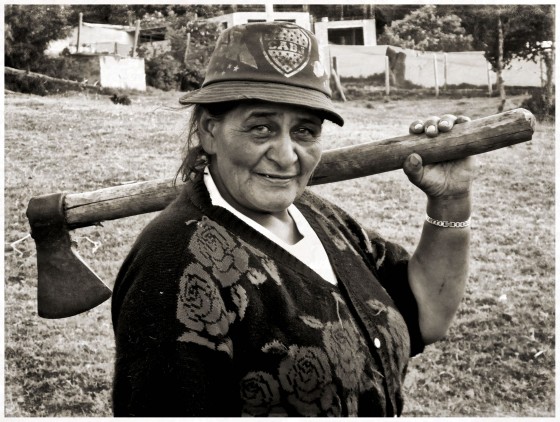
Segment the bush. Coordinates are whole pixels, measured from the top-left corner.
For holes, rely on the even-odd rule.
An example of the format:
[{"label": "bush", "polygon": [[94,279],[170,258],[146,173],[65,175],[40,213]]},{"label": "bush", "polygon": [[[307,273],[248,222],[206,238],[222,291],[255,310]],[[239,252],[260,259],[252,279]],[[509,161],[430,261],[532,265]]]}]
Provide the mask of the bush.
[{"label": "bush", "polygon": [[555,101],[554,97],[549,103],[541,90],[534,90],[531,96],[522,102],[521,107],[526,109],[532,112],[538,120],[554,119],[555,115]]},{"label": "bush", "polygon": [[185,69],[180,76],[180,91],[188,91],[198,89],[201,87],[204,80],[204,75],[195,69]]},{"label": "bush", "polygon": [[20,92],[30,94],[44,96],[48,94],[48,90],[47,88],[48,82],[44,80],[36,78],[30,78],[24,74],[20,75],[10,74],[5,74],[5,88],[16,92]]},{"label": "bush", "polygon": [[32,70],[34,72],[39,73],[56,78],[74,81],[82,81],[84,78],[84,63],[74,60],[71,58],[62,56],[64,57],[54,57],[50,58],[46,57],[36,63]]},{"label": "bush", "polygon": [[151,86],[166,91],[175,90],[178,88],[182,71],[181,64],[169,54],[163,54],[149,59],[145,61],[146,83]]},{"label": "bush", "polygon": [[5,72],[5,88],[13,91],[42,96],[45,96],[51,94],[57,94],[69,91],[83,91],[84,87],[79,84],[67,82],[63,80],[49,80],[36,74],[31,74],[21,73],[17,74]]}]

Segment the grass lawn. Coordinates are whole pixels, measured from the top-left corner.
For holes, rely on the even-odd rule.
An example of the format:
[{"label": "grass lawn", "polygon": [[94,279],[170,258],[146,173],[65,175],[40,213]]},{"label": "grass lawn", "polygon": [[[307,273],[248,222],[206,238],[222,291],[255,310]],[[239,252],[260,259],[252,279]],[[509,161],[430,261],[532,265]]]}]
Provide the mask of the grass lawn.
[{"label": "grass lawn", "polygon": [[[111,416],[110,399],[114,347],[109,302],[83,314],[68,319],[48,320],[37,317],[35,244],[30,237],[25,211],[30,197],[59,191],[82,192],[134,181],[173,177],[180,162],[188,113],[176,108],[178,93],[154,93],[132,96],[131,106],[114,105],[105,97],[79,95],[43,97],[6,93],[5,106],[5,415],[14,417],[31,416]],[[554,312],[554,125],[540,122],[532,141],[479,156],[480,170],[475,184],[471,275],[464,300],[446,340],[427,347],[425,352],[411,361],[405,385],[407,399],[403,416],[553,416],[555,407]],[[375,176],[311,188],[338,203],[362,222],[413,251],[423,222],[425,198],[412,187],[400,170]],[[405,134],[411,121],[434,114],[457,113],[477,118],[497,112],[498,100],[485,98],[443,99],[380,101],[357,100],[338,105],[347,122],[343,129],[327,122],[324,129],[325,149]],[[140,230],[154,216],[149,214],[73,231],[73,240],[82,256],[111,288],[120,264]],[[514,96],[513,103],[519,104],[523,98]]]}]

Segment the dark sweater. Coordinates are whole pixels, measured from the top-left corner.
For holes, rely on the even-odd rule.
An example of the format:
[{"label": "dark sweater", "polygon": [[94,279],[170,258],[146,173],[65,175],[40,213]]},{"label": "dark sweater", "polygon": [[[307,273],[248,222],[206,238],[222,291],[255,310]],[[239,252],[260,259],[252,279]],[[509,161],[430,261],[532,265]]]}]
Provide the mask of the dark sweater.
[{"label": "dark sweater", "polygon": [[371,232],[367,233],[343,211],[307,191],[296,201],[296,205],[312,226],[325,248],[338,280],[337,286],[326,281],[292,255],[221,207],[213,207],[202,179],[185,186],[178,198],[156,217],[139,236],[118,275],[112,301],[113,322],[117,344],[113,398],[115,416],[391,416],[403,412],[402,384],[409,356],[422,352],[417,306],[407,280],[408,254],[401,248]]}]

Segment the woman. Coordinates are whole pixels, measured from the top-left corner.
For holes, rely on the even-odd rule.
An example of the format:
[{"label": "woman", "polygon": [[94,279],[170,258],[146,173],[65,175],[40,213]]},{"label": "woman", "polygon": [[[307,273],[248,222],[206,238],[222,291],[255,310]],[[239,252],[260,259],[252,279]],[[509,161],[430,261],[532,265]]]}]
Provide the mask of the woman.
[{"label": "woman", "polygon": [[[113,402],[115,415],[158,416],[400,416],[403,406],[402,385],[408,359],[444,335],[459,305],[468,271],[469,225],[471,202],[472,158],[424,167],[419,156],[413,153],[403,165],[410,180],[427,194],[427,218],[418,247],[411,257],[400,247],[385,240],[373,230],[367,231],[341,209],[304,189],[321,157],[321,126],[325,118],[342,126],[343,120],[331,103],[327,76],[320,64],[316,39],[311,33],[291,23],[265,23],[234,27],[222,33],[209,64],[203,88],[185,95],[180,102],[194,106],[189,139],[190,149],[180,169],[186,184],[178,198],[148,225],[134,245],[119,274],[113,295],[113,318],[117,347]],[[439,121],[441,130],[452,129],[453,119]],[[425,130],[435,135],[437,121]]]}]

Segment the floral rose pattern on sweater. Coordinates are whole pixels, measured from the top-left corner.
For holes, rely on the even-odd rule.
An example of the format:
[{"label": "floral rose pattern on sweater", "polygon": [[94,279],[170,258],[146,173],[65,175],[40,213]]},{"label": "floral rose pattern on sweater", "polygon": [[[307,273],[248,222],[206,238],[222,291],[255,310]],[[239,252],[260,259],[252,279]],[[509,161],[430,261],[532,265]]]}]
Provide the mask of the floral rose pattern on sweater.
[{"label": "floral rose pattern on sweater", "polygon": [[178,339],[182,341],[191,342],[218,350],[223,350],[230,354],[231,348],[231,341],[226,336],[229,329],[229,325],[235,318],[235,314],[226,310],[221,294],[211,277],[198,263],[192,263],[186,269],[179,283],[179,292],[177,304],[177,317],[188,330]]},{"label": "floral rose pattern on sweater", "polygon": [[360,380],[359,375],[363,371],[365,363],[365,356],[359,352],[360,348],[360,342],[357,331],[354,325],[351,321],[345,320],[341,323],[337,321],[326,323],[323,333],[323,339],[327,353],[335,369],[336,374],[346,389],[357,389]]},{"label": "floral rose pattern on sweater", "polygon": [[280,399],[279,382],[271,375],[262,371],[248,373],[240,382],[240,397],[244,404],[244,413],[255,416],[267,416],[274,412],[274,407],[279,405]]},{"label": "floral rose pattern on sweater", "polygon": [[[230,326],[236,319],[243,320],[248,304],[247,291],[238,283],[244,275],[256,286],[270,280],[281,285],[281,279],[276,265],[263,253],[242,241],[234,239],[224,227],[205,216],[197,224],[197,228],[189,243],[188,248],[196,260],[187,267],[180,281],[177,310],[177,317],[188,330],[180,336],[179,341],[191,342],[217,350],[225,351],[232,357],[231,341],[227,336]],[[260,258],[254,266],[249,266],[249,253]],[[231,299],[232,306],[227,307],[225,297]]]},{"label": "floral rose pattern on sweater", "polygon": [[[349,311],[338,293],[333,292],[332,296],[340,309],[339,320],[324,322],[310,315],[299,316],[301,320],[309,327],[322,333],[323,347],[306,347],[298,345],[285,346],[280,340],[274,340],[263,346],[262,352],[282,356],[277,373],[257,372],[250,372],[241,380],[241,396],[244,414],[255,416],[269,416],[275,413],[282,414],[283,406],[293,407],[297,414],[304,415],[341,416],[343,407],[349,416],[358,416],[359,396],[365,392],[373,390],[377,391],[380,397],[384,397],[383,378],[374,363],[366,359],[367,346],[355,323],[349,316]],[[378,303],[377,312],[388,314],[395,311]],[[335,387],[335,376],[348,394],[342,395]],[[279,401],[278,397],[287,397],[287,404]],[[384,340],[391,341],[389,333]]]},{"label": "floral rose pattern on sweater", "polygon": [[[299,318],[308,326],[321,332],[323,346],[319,348],[294,344],[286,346],[278,340],[273,340],[263,349],[263,353],[275,353],[282,357],[276,373],[257,371],[247,373],[240,381],[240,397],[242,401],[244,414],[258,416],[287,414],[285,407],[293,408],[296,414],[311,416],[316,415],[341,416],[343,405],[348,415],[357,415],[360,393],[373,389],[383,396],[382,378],[371,362],[366,363],[367,346],[350,314],[340,293],[333,292],[331,298],[338,315],[338,320],[323,322],[311,315],[303,315]],[[244,276],[253,285],[258,286],[269,281],[281,286],[282,281],[275,263],[264,253],[241,240],[232,237],[226,229],[208,218],[204,218],[197,226],[196,232],[189,244],[189,249],[197,260],[188,266],[181,279],[177,316],[187,329],[179,340],[199,344],[214,350],[226,351],[233,358],[233,346],[229,335],[230,325],[237,320],[243,320],[249,303],[246,291],[239,282]],[[388,320],[390,330],[380,327],[381,338],[388,345],[391,352],[399,355],[396,360],[406,360],[402,346],[407,340],[402,328],[403,320],[396,311],[380,302],[373,300],[368,302],[374,314]],[[339,241],[337,245],[341,250],[354,249],[339,232],[332,229],[327,232]],[[343,397],[339,396],[333,376],[337,378],[347,392]],[[281,403],[279,397],[285,397],[287,402]],[[329,226],[326,219],[321,225]]]},{"label": "floral rose pattern on sweater", "polygon": [[[277,373],[250,372],[241,380],[241,396],[244,414],[255,416],[269,416],[273,414],[291,414],[282,410],[284,405],[294,408],[297,414],[308,416],[340,416],[344,405],[349,416],[358,416],[359,395],[373,389],[384,397],[382,376],[372,364],[366,360],[367,345],[352,320],[345,319],[324,323],[312,316],[302,316],[301,320],[310,327],[322,332],[324,348],[293,345],[287,347],[277,339],[262,347],[263,352],[282,356]],[[336,390],[334,376],[341,382],[348,394],[343,396]],[[287,397],[287,404],[282,404],[277,396]]]},{"label": "floral rose pattern on sweater", "polygon": [[197,232],[189,244],[189,249],[198,261],[207,268],[211,268],[213,276],[220,281],[223,287],[227,287],[238,281],[240,276],[248,270],[248,254],[228,233],[226,229],[204,216],[202,220],[198,225]]},{"label": "floral rose pattern on sweater", "polygon": [[320,414],[325,414],[331,416],[340,416],[340,403],[336,394],[336,389],[332,381],[331,370],[327,356],[324,351],[316,347],[303,347],[292,345],[289,349],[287,355],[280,365],[279,372],[280,383],[282,387],[288,394],[288,401],[302,416],[312,416]]}]

